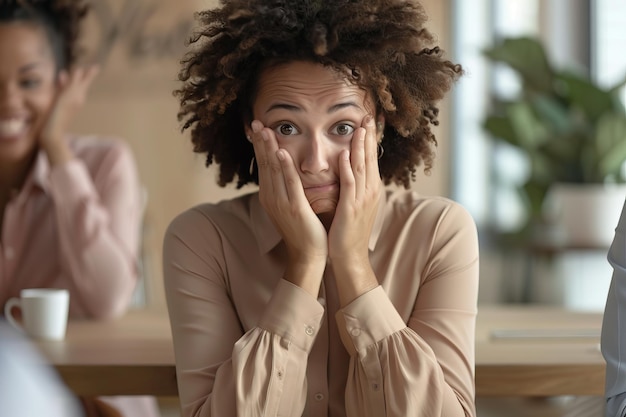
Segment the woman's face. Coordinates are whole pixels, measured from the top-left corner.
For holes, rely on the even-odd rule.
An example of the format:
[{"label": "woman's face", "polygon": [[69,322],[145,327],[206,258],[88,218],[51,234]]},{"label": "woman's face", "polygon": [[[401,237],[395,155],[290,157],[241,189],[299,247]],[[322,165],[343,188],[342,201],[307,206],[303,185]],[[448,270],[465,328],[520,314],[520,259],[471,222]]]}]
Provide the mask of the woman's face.
[{"label": "woman's face", "polygon": [[360,127],[365,116],[369,114],[373,115],[375,106],[370,96],[361,88],[348,82],[334,70],[315,63],[303,61],[296,61],[267,68],[260,76],[257,95],[253,105],[253,117],[275,132],[279,147],[285,149],[293,159],[302,182],[305,194],[315,214],[334,213],[339,197],[339,175],[338,162],[340,151],[349,148],[355,129]]},{"label": "woman's face", "polygon": [[22,23],[1,23],[0,28],[0,163],[18,162],[31,156],[37,146],[37,133],[41,127],[53,102],[57,88],[55,60],[50,46],[43,30],[32,24]]}]

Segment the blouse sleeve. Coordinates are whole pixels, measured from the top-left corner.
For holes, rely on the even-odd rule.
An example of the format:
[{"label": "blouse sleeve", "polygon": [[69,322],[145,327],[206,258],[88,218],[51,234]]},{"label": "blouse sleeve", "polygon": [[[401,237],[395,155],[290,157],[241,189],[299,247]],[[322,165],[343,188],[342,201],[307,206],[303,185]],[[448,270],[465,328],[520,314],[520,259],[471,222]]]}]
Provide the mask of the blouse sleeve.
[{"label": "blouse sleeve", "polygon": [[291,416],[302,415],[306,400],[306,371],[308,356],[318,332],[323,314],[323,306],[302,289],[284,280],[280,280],[256,326],[244,333],[236,311],[231,301],[225,277],[225,267],[218,229],[200,211],[190,210],[171,222],[164,239],[164,275],[167,301],[173,335],[180,400],[183,416],[241,416],[252,417],[286,415]]},{"label": "blouse sleeve", "polygon": [[55,208],[62,267],[65,276],[69,278],[71,302],[77,304],[78,309],[95,318],[103,318],[121,315],[129,304],[137,279],[137,256],[141,216],[141,206],[139,188],[134,160],[130,151],[124,144],[115,142],[102,156],[94,172],[90,173],[86,161],[76,158],[61,166],[53,168],[50,175],[50,189]]},{"label": "blouse sleeve", "polygon": [[605,413],[607,417],[623,417],[626,413],[626,359],[623,348],[626,344],[626,331],[623,324],[626,320],[626,203],[615,232],[614,239],[608,253],[608,260],[613,268],[613,273],[603,318],[601,341],[602,353],[606,362],[606,372],[605,395],[607,403]]},{"label": "blouse sleeve", "polygon": [[[337,314],[337,320],[342,340],[351,357],[346,394],[347,417],[380,417],[421,416],[442,417],[475,416],[474,393],[474,337],[478,290],[478,248],[476,228],[469,214],[458,205],[452,205],[440,216],[432,239],[428,261],[422,272],[420,289],[407,326],[381,287],[376,288],[356,299]],[[416,248],[425,246],[414,242],[404,242]],[[428,239],[421,235],[413,235],[412,239]]]}]

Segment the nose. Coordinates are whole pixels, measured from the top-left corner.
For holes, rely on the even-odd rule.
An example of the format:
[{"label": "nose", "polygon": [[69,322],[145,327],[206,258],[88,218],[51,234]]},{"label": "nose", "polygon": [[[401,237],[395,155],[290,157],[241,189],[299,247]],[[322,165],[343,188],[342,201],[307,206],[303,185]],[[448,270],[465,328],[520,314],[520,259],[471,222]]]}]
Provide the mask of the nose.
[{"label": "nose", "polygon": [[331,152],[330,145],[322,133],[316,132],[317,133],[312,133],[308,139],[308,146],[305,147],[301,165],[302,171],[308,173],[315,174],[329,170],[329,161],[328,161]]}]

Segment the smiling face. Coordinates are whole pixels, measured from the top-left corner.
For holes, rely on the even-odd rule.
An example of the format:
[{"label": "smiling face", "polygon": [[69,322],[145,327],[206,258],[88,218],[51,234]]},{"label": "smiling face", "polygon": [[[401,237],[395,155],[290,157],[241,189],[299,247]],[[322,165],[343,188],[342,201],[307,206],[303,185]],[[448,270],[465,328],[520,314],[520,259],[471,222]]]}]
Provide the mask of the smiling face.
[{"label": "smiling face", "polygon": [[253,117],[275,132],[279,147],[286,150],[293,159],[302,182],[307,199],[316,214],[328,213],[333,215],[339,199],[339,176],[338,161],[340,152],[345,149],[349,149],[355,128],[360,127],[365,115],[374,114],[375,105],[365,90],[348,82],[334,70],[315,63],[303,61],[296,61],[268,68],[260,76],[256,98],[253,104]]},{"label": "smiling face", "polygon": [[16,23],[0,23],[0,163],[15,163],[30,157],[37,148],[37,134],[52,104],[56,91],[56,69],[54,57],[50,45],[46,39],[44,30],[32,24]]}]

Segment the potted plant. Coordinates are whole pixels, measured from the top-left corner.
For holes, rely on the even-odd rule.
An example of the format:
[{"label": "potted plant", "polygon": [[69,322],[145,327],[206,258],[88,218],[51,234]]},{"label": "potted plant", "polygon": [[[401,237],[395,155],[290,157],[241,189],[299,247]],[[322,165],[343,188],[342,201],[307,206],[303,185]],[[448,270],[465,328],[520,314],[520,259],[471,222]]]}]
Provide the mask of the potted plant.
[{"label": "potted plant", "polygon": [[[549,59],[541,42],[531,37],[506,38],[484,53],[491,61],[504,64],[514,70],[521,80],[520,93],[511,100],[494,97],[492,110],[484,120],[484,128],[497,141],[504,141],[521,151],[528,160],[529,176],[519,189],[527,208],[527,220],[519,233],[534,244],[565,245],[577,247],[603,246],[609,244],[626,194],[624,167],[626,156],[626,111],[619,97],[619,91],[626,84],[626,80],[608,88],[604,88],[572,70],[555,68]],[[551,233],[547,238],[545,230],[559,230],[564,233]],[[597,204],[601,212],[594,215],[593,207]],[[609,200],[596,204],[597,198]],[[562,200],[573,196],[574,202]],[[544,232],[540,237],[536,230]],[[573,218],[573,225],[567,222]]]}]

